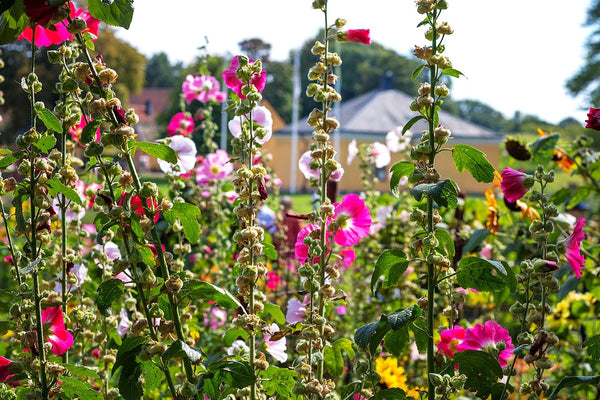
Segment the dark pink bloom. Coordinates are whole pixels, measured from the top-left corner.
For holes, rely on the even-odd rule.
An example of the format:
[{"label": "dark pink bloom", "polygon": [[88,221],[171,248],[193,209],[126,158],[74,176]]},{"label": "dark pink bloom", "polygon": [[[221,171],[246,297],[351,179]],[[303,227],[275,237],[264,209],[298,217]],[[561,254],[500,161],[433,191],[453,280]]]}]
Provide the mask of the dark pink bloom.
[{"label": "dark pink bloom", "polygon": [[206,103],[212,100],[221,103],[225,101],[226,97],[225,92],[220,91],[220,84],[214,76],[206,75],[202,75],[198,76],[189,74],[186,78],[182,85],[182,90],[186,103],[189,104],[194,100],[198,100],[199,102]]},{"label": "dark pink bloom", "polygon": [[53,307],[42,310],[42,322],[49,325],[47,338],[46,340],[52,344],[52,352],[56,355],[63,355],[73,344],[73,338],[70,332],[66,331],[62,311],[59,306]]},{"label": "dark pink bloom", "polygon": [[600,109],[598,108],[590,108],[588,113],[587,115],[588,119],[586,121],[586,128],[595,130],[600,131]]},{"label": "dark pink bloom", "polygon": [[[244,82],[239,79],[236,72],[239,67],[239,63],[238,56],[234,56],[232,60],[229,68],[223,72],[223,77],[226,86],[236,93],[240,99],[244,99],[247,97],[242,94],[242,88],[246,85],[253,84],[260,93],[265,87],[267,75],[263,69],[260,73],[254,73],[248,82]],[[255,61],[251,59],[248,62],[252,63]]]},{"label": "dark pink bloom", "polygon": [[505,198],[508,202],[513,203],[523,197],[531,186],[526,180],[529,176],[523,172],[523,168],[520,172],[508,167],[502,171],[501,175],[502,179],[501,186]]},{"label": "dark pink bloom", "polygon": [[586,221],[585,219],[581,218],[577,220],[574,230],[569,237],[564,242],[566,250],[566,257],[576,277],[579,278],[582,276],[582,270],[585,264],[585,259],[581,252],[580,245],[584,238],[583,227]]},{"label": "dark pink bloom", "polygon": [[172,117],[168,126],[167,129],[168,136],[172,136],[177,135],[187,136],[191,135],[194,129],[194,122],[192,117],[187,113],[179,112]]},{"label": "dark pink bloom", "polygon": [[308,224],[299,231],[295,245],[295,255],[298,260],[302,263],[306,262],[309,256],[309,246],[304,243],[304,238],[310,235],[311,232],[317,229],[319,229],[319,225],[315,224]]},{"label": "dark pink bloom", "polygon": [[344,32],[340,32],[338,36],[339,40],[344,41],[360,43],[365,44],[371,44],[370,31],[369,29],[351,29]]},{"label": "dark pink bloom", "polygon": [[370,212],[365,203],[357,194],[348,194],[343,198],[341,203],[334,203],[335,207],[335,211],[333,217],[339,228],[336,233],[334,239],[335,243],[341,246],[354,246],[363,238],[369,235],[369,232],[372,221]]},{"label": "dark pink bloom", "polygon": [[14,374],[10,374],[10,368],[12,361],[4,357],[0,356],[0,382],[3,382],[14,376]]},{"label": "dark pink bloom", "polygon": [[453,329],[449,329],[443,330],[440,334],[440,340],[437,344],[437,348],[449,357],[453,357],[454,353],[458,351],[458,346],[463,342],[465,335],[465,331],[462,327],[455,325]]},{"label": "dark pink bloom", "polygon": [[276,290],[278,287],[281,281],[281,279],[279,275],[276,271],[268,271],[266,275],[266,288],[270,290]]},{"label": "dark pink bloom", "polygon": [[511,357],[514,346],[508,331],[493,321],[486,321],[485,325],[477,324],[472,328],[465,330],[464,335],[464,339],[462,343],[458,344],[457,351],[470,350],[489,351],[494,355],[498,356],[498,360],[501,366],[505,367]]},{"label": "dark pink bloom", "polygon": [[[69,130],[69,134],[72,136],[72,140],[78,144],[80,144],[80,139],[83,132],[83,129],[86,127],[87,123],[83,115],[82,116],[80,122]],[[101,135],[100,126],[96,129],[95,139],[94,140],[95,142],[99,142],[100,136]],[[89,117],[91,122],[91,117]]]},{"label": "dark pink bloom", "polygon": [[352,265],[356,258],[356,254],[353,248],[346,248],[341,250],[340,250],[339,254],[343,257],[343,267],[344,269],[348,268]]}]

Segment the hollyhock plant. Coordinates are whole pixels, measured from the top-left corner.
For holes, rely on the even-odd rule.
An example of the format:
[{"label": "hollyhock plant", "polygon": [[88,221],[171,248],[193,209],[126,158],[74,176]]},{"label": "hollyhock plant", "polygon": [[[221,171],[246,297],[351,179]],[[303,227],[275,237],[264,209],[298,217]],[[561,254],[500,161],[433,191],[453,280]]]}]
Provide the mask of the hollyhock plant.
[{"label": "hollyhock plant", "polygon": [[[286,338],[284,337],[281,339],[275,341],[271,341],[270,339],[272,335],[265,334],[264,339],[266,347],[266,351],[277,360],[280,362],[286,362],[288,357],[287,352],[287,347]],[[280,330],[277,324],[274,323],[270,325],[271,334],[277,332]]]},{"label": "hollyhock plant", "polygon": [[289,299],[287,304],[286,319],[287,324],[293,324],[305,321],[306,317],[307,308],[306,308],[310,300],[307,295],[302,302],[295,298]]},{"label": "hollyhock plant", "polygon": [[574,273],[577,278],[581,278],[583,269],[585,265],[585,259],[581,252],[580,245],[584,238],[583,228],[585,224],[586,220],[580,217],[577,221],[573,232],[565,239],[564,243],[566,251],[566,258]]},{"label": "hollyhock plant", "polygon": [[449,357],[453,357],[454,353],[458,351],[458,346],[463,342],[465,334],[465,329],[457,325],[456,325],[451,329],[447,329],[440,332],[440,340],[437,344],[437,348]]},{"label": "hollyhock plant", "polygon": [[[263,128],[264,133],[260,138],[257,134],[253,139],[260,144],[264,144],[271,138],[273,121],[271,113],[265,106],[257,106],[249,113],[243,116],[236,116],[228,123],[228,127],[233,137],[240,138],[244,132],[249,133],[249,129],[243,129],[243,125],[247,125],[251,118],[254,124]],[[256,132],[255,128],[252,132]]]},{"label": "hollyhock plant", "polygon": [[192,134],[194,129],[194,121],[189,113],[179,112],[172,117],[167,128],[167,132],[168,136],[173,136],[177,135],[188,136]]},{"label": "hollyhock plant", "polygon": [[354,139],[353,139],[348,146],[347,163],[348,165],[351,164],[354,159],[358,153],[359,152],[356,140]]},{"label": "hollyhock plant", "polygon": [[[81,287],[88,273],[88,268],[83,264],[74,264],[70,269],[69,273],[74,275],[77,281],[73,284],[67,283],[67,291],[69,292]],[[57,281],[56,279],[54,290],[58,293],[62,293],[62,284],[61,286],[62,270],[58,276]]]},{"label": "hollyhock plant", "polygon": [[10,373],[10,369],[12,362],[12,361],[4,357],[0,356],[0,382],[3,382],[11,378],[11,377],[15,375]]},{"label": "hollyhock plant", "polygon": [[588,129],[592,129],[598,131],[600,131],[600,108],[590,108],[588,113],[587,115],[588,119],[584,122],[586,122],[586,126],[584,126]]},{"label": "hollyhock plant", "polygon": [[354,246],[363,238],[369,235],[369,232],[372,221],[370,212],[365,203],[357,194],[348,194],[343,198],[341,203],[334,203],[335,209],[333,219],[338,227],[334,237],[334,242],[341,246]]},{"label": "hollyhock plant", "polygon": [[[306,179],[310,180],[312,176],[312,178],[319,179],[320,175],[320,169],[312,169],[311,166],[313,159],[310,151],[305,151],[301,156],[299,160],[299,169],[302,173]],[[339,163],[336,162],[338,168],[331,173],[330,179],[334,181],[340,181],[344,174],[344,170]],[[335,162],[334,160],[331,161]]]},{"label": "hollyhock plant", "polygon": [[178,176],[192,170],[196,163],[196,158],[197,150],[194,141],[181,135],[175,135],[166,140],[169,147],[176,151],[178,161],[176,165],[178,168],[174,168],[172,163],[159,159],[157,159],[160,168],[163,172],[172,174]]},{"label": "hollyhock plant", "polygon": [[[230,89],[235,92],[240,99],[246,99],[246,96],[242,94],[242,88],[249,84],[254,85],[258,92],[260,92],[265,88],[267,75],[265,70],[263,70],[259,73],[253,73],[249,81],[244,82],[238,77],[237,72],[240,65],[238,56],[234,56],[231,62],[230,68],[224,71],[222,75],[226,85]],[[250,64],[254,63],[255,60],[249,59]]]},{"label": "hollyhock plant", "polygon": [[[88,123],[82,114],[80,122],[69,130],[69,134],[70,134],[73,141],[81,146],[80,139],[84,129],[87,125],[87,124],[93,120],[90,116]],[[99,142],[101,134],[100,126],[98,126],[95,133],[94,138],[94,142]]]},{"label": "hollyhock plant", "polygon": [[525,195],[532,186],[533,184],[533,180],[531,176],[524,173],[522,168],[520,172],[507,167],[503,169],[501,175],[502,179],[501,186],[505,198],[509,203],[514,203]]},{"label": "hollyhock plant", "polygon": [[74,343],[71,333],[65,329],[62,310],[58,307],[52,307],[42,310],[42,322],[45,324],[49,324],[48,335],[46,341],[52,344],[52,352],[56,355],[63,355]]},{"label": "hollyhock plant", "polygon": [[369,147],[370,155],[373,159],[376,168],[383,168],[387,166],[391,161],[391,155],[389,150],[385,144],[379,142],[375,142]]},{"label": "hollyhock plant", "polygon": [[220,84],[215,77],[208,75],[196,75],[188,74],[185,79],[182,85],[182,93],[184,94],[184,98],[187,104],[191,104],[194,99],[202,103],[207,103],[210,101],[221,103],[226,100],[226,93],[220,90]]},{"label": "hollyhock plant", "polygon": [[489,351],[497,357],[500,364],[503,368],[507,365],[510,358],[515,347],[512,343],[512,340],[507,330],[502,327],[494,321],[488,320],[484,325],[478,324],[469,329],[466,329],[464,333],[464,340],[457,347],[458,351],[470,350]]},{"label": "hollyhock plant", "polygon": [[196,182],[201,185],[205,185],[208,183],[215,181],[223,180],[233,172],[234,167],[227,152],[224,150],[219,149],[212,153],[206,155],[200,163],[196,171]]},{"label": "hollyhock plant", "polygon": [[318,224],[307,224],[299,231],[295,245],[295,255],[299,262],[301,263],[305,263],[309,256],[309,246],[304,243],[304,238],[310,235],[311,232],[320,228]]},{"label": "hollyhock plant", "polygon": [[338,32],[337,37],[339,41],[343,41],[359,43],[366,44],[371,44],[370,31],[369,29],[350,29],[346,31],[342,31]]},{"label": "hollyhock plant", "polygon": [[402,133],[403,127],[399,126],[390,131],[386,135],[386,146],[390,152],[394,153],[406,150],[410,141],[412,136],[412,132],[410,131],[405,132],[404,135]]}]

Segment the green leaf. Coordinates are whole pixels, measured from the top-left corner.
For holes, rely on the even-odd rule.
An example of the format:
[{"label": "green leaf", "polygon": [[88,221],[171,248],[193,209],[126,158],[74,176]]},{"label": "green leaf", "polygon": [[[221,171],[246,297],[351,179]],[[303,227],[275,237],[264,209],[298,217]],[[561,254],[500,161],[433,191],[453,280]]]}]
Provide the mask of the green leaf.
[{"label": "green leaf", "polygon": [[150,266],[155,266],[156,264],[154,253],[152,251],[147,245],[136,245],[135,248],[137,252],[141,255],[142,261],[145,265]]},{"label": "green leaf", "polygon": [[471,350],[465,350],[460,352],[455,353],[453,359],[459,366],[459,372],[467,376],[465,387],[474,392],[481,398],[487,398],[491,392],[493,385],[503,376],[502,369],[497,359],[487,352]]},{"label": "green leaf", "polygon": [[424,64],[421,64],[414,70],[411,76],[411,80],[413,80],[417,79],[423,70],[425,66]]},{"label": "green leaf", "polygon": [[[29,20],[25,13],[24,5],[22,1],[15,1],[9,8],[2,12],[0,16],[0,45],[9,44],[15,41],[24,29],[28,26]],[[3,8],[8,7],[8,3],[3,3]]]},{"label": "green leaf", "polygon": [[264,243],[263,248],[263,252],[267,257],[268,259],[273,260],[277,260],[278,256],[277,252],[273,244],[269,243]]},{"label": "green leaf", "polygon": [[484,229],[479,229],[475,230],[463,248],[462,253],[463,256],[473,251],[479,247],[483,243],[490,233],[488,229],[482,228]]},{"label": "green leaf", "polygon": [[341,338],[332,344],[324,347],[324,362],[327,369],[333,376],[341,376],[344,370],[345,363],[342,352],[345,352],[350,360],[354,360],[355,353],[350,340],[346,338]]},{"label": "green leaf", "polygon": [[65,364],[66,369],[74,376],[83,377],[88,377],[96,379],[99,377],[98,372],[98,367],[91,368],[89,367],[75,365],[69,364]]},{"label": "green leaf", "polygon": [[165,361],[167,361],[172,358],[185,358],[194,363],[202,359],[203,355],[201,351],[190,346],[181,340],[177,340],[172,343],[162,356]]},{"label": "green leaf", "polygon": [[176,151],[170,147],[165,144],[161,143],[145,142],[138,142],[132,141],[133,145],[132,147],[139,149],[147,154],[168,162],[173,164],[177,164],[178,160]]},{"label": "green leaf", "polygon": [[591,358],[595,360],[600,360],[600,334],[598,334],[587,338],[583,344],[584,347],[587,347],[587,351]]},{"label": "green leaf", "polygon": [[198,216],[202,213],[197,206],[189,203],[182,203],[174,202],[172,208],[163,212],[163,216],[170,224],[174,224],[177,219],[179,219],[183,228],[184,235],[191,244],[196,243],[200,237],[200,225],[195,217]]},{"label": "green leaf", "polygon": [[43,122],[47,129],[59,133],[63,133],[63,128],[61,123],[59,119],[48,109],[44,108],[37,114],[39,119]]},{"label": "green leaf", "polygon": [[533,142],[529,146],[534,156],[534,160],[538,160],[543,161],[550,159],[553,155],[555,147],[559,139],[559,133],[553,133],[546,136],[540,137]]},{"label": "green leaf", "polygon": [[418,352],[421,354],[426,354],[427,350],[428,337],[427,333],[427,324],[423,318],[416,318],[409,326],[409,327],[413,333]]},{"label": "green leaf", "polygon": [[270,364],[266,371],[261,373],[261,382],[264,392],[269,396],[273,396],[270,398],[285,399],[292,399],[292,391],[298,378],[297,374],[294,370],[283,368],[279,368]]},{"label": "green leaf", "polygon": [[61,194],[67,199],[79,205],[83,206],[83,202],[79,194],[72,188],[65,185],[56,178],[52,178],[45,182],[48,185],[49,191],[48,191],[51,196],[55,197],[59,194]]},{"label": "green leaf", "polygon": [[417,201],[421,201],[424,196],[432,197],[435,202],[441,207],[456,208],[458,204],[458,198],[456,185],[451,179],[446,179],[436,183],[420,184],[413,188],[412,194]]},{"label": "green leaf", "polygon": [[[366,349],[368,348],[372,338],[380,324],[381,320],[376,322],[370,323],[359,327],[355,332],[354,337],[354,342],[362,349]],[[390,330],[389,326],[386,322],[387,328],[386,333]],[[376,352],[372,352],[373,354]]]},{"label": "green leaf", "polygon": [[398,358],[407,347],[409,343],[409,332],[407,327],[402,328],[404,329],[396,330],[389,331],[384,338],[384,346],[386,350],[390,352],[390,353]]},{"label": "green leaf", "polygon": [[421,115],[417,115],[409,120],[403,127],[402,131],[402,135],[403,135],[416,123],[420,120],[423,119],[425,119],[425,117]]},{"label": "green leaf", "polygon": [[464,76],[465,75],[461,72],[455,69],[451,68],[446,68],[442,70],[441,75],[446,75],[458,78],[462,75]]},{"label": "green leaf", "polygon": [[467,257],[460,260],[457,276],[457,283],[464,289],[470,288],[482,291],[487,291],[492,292],[501,290],[507,287],[514,291],[517,281],[511,268],[503,262],[484,259],[477,257]]},{"label": "green leaf", "polygon": [[220,361],[212,363],[208,366],[210,371],[218,372],[220,374],[224,374],[229,378],[228,383],[236,388],[242,388],[250,386],[255,382],[255,378],[253,374],[253,370],[249,363],[236,360],[228,360],[226,361]]},{"label": "green leaf", "polygon": [[5,169],[14,163],[21,160],[25,155],[25,153],[23,152],[17,152],[6,155],[0,159],[0,170],[4,170]]},{"label": "green leaf", "polygon": [[41,152],[48,153],[55,146],[56,142],[56,138],[52,135],[44,135],[35,143],[34,144]]},{"label": "green leaf", "polygon": [[279,305],[268,302],[264,303],[264,310],[259,314],[264,321],[264,316],[271,315],[276,323],[282,325],[286,324],[285,316],[281,309]]},{"label": "green leaf", "polygon": [[559,205],[564,203],[570,198],[572,191],[573,190],[565,187],[560,189],[553,194],[550,201],[556,205]]},{"label": "green leaf", "polygon": [[399,197],[399,183],[403,176],[409,176],[414,171],[415,167],[414,163],[407,161],[401,161],[394,164],[391,169],[390,188],[395,197]]},{"label": "green leaf", "polygon": [[569,200],[567,204],[567,209],[571,209],[584,200],[588,198],[591,194],[595,192],[595,190],[592,186],[584,185],[585,186],[580,186],[576,188],[572,196]]},{"label": "green leaf", "polygon": [[94,121],[89,121],[83,129],[81,135],[80,139],[80,143],[86,145],[94,141],[96,137],[96,133],[98,128],[101,124],[101,120],[92,120]]},{"label": "green leaf", "polygon": [[446,255],[451,261],[455,254],[455,249],[454,242],[449,232],[444,229],[436,228],[434,232],[435,236],[439,242],[437,249],[440,253]]},{"label": "green leaf", "polygon": [[0,335],[3,335],[10,330],[14,330],[16,326],[16,325],[14,322],[5,320],[1,320],[3,321],[0,321]]},{"label": "green leaf", "polygon": [[493,181],[495,169],[487,159],[484,153],[470,146],[462,144],[456,144],[452,151],[452,157],[457,170],[460,173],[466,169],[470,172],[474,179],[478,182],[488,183]]},{"label": "green leaf", "polygon": [[110,316],[110,310],[113,303],[119,300],[123,294],[125,290],[124,284],[121,280],[117,279],[111,279],[106,281],[102,282],[98,288],[98,293],[96,299],[96,304],[100,313],[106,317]]},{"label": "green leaf", "polygon": [[369,399],[371,400],[405,400],[406,396],[405,392],[399,388],[393,388],[389,389],[379,390],[374,396]]},{"label": "green leaf", "polygon": [[164,375],[160,368],[154,364],[151,360],[141,363],[141,369],[144,375],[144,387],[146,392],[150,392],[160,387],[164,379]]},{"label": "green leaf", "polygon": [[110,25],[123,27],[128,30],[132,20],[134,9],[132,0],[114,0],[107,4],[107,3],[101,0],[88,0],[89,13],[95,18],[104,22]]},{"label": "green leaf", "polygon": [[73,399],[77,398],[83,400],[92,400],[97,399],[102,400],[103,398],[102,394],[98,391],[94,390],[90,382],[84,382],[74,377],[61,376],[61,383],[60,388],[68,398]]},{"label": "green leaf", "polygon": [[598,385],[600,382],[600,375],[593,376],[570,376],[563,378],[549,395],[548,400],[552,400],[558,395],[559,391],[565,388],[577,386],[583,384]]},{"label": "green leaf", "polygon": [[182,288],[178,296],[180,300],[187,297],[192,300],[199,299],[211,300],[215,302],[220,306],[227,309],[233,309],[242,308],[241,303],[227,290],[214,285],[208,282],[204,281],[189,279],[191,280],[185,280]]},{"label": "green leaf", "polygon": [[386,317],[387,321],[392,329],[397,330],[401,329],[421,315],[422,311],[415,303],[414,305],[387,315]]},{"label": "green leaf", "polygon": [[406,258],[406,256],[400,249],[389,249],[381,253],[375,263],[375,268],[371,280],[371,290],[374,296],[378,283],[382,277],[382,288],[387,288],[392,287],[397,285],[400,278],[407,269],[409,262]]},{"label": "green leaf", "polygon": [[399,330],[420,316],[421,312],[420,308],[416,305],[412,306],[387,315],[382,315],[379,321],[359,327],[355,332],[354,341],[360,348],[364,349],[368,348],[371,354],[375,354],[377,348],[387,333],[392,329]]},{"label": "green leaf", "polygon": [[118,350],[115,362],[112,369],[112,373],[114,374],[118,368],[125,364],[133,355],[133,360],[145,342],[146,344],[146,338],[142,336],[126,336]]},{"label": "green leaf", "polygon": [[243,340],[247,339],[249,335],[248,334],[244,329],[240,327],[241,328],[233,328],[228,330],[225,334],[223,341],[224,346],[226,347],[230,347],[233,343],[234,341],[239,339],[240,338]]}]

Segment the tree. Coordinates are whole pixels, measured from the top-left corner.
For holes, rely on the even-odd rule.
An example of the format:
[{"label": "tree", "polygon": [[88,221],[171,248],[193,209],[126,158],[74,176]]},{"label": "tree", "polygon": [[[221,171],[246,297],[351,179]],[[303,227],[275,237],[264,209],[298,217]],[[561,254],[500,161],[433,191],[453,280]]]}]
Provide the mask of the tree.
[{"label": "tree", "polygon": [[259,38],[250,38],[242,41],[238,43],[241,51],[250,58],[254,60],[260,60],[264,64],[268,64],[270,61],[270,56],[271,44],[268,43]]},{"label": "tree", "polygon": [[147,62],[145,72],[145,80],[144,87],[171,87],[175,85],[179,78],[183,66],[181,62],[175,64],[171,64],[166,53],[161,52],[153,55]]},{"label": "tree", "polygon": [[488,105],[476,100],[459,100],[461,101],[452,102],[457,105],[458,111],[457,116],[497,132],[506,132],[513,126],[512,122],[508,120],[499,112]]},{"label": "tree", "polygon": [[587,18],[585,24],[587,26],[595,26],[594,30],[590,35],[586,43],[587,49],[584,66],[572,77],[566,83],[566,87],[572,95],[576,95],[585,93],[593,106],[600,106],[600,59],[596,56],[600,51],[600,0],[594,0],[588,10]]}]

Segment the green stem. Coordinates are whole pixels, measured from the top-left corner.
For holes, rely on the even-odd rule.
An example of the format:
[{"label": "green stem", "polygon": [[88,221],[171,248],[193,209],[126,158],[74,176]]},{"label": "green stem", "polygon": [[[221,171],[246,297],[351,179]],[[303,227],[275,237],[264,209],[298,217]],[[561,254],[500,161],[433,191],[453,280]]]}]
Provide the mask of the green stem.
[{"label": "green stem", "polygon": [[8,247],[11,254],[12,262],[14,268],[16,273],[17,282],[21,287],[22,279],[19,269],[19,266],[16,259],[15,255],[14,246],[12,241],[11,230],[10,231],[7,218],[4,207],[3,201],[0,198],[0,213],[2,216],[8,243]]},{"label": "green stem", "polygon": [[[60,201],[61,215],[61,250],[62,272],[61,281],[62,295],[62,312],[64,317],[67,317],[68,288],[67,285],[67,263],[66,259],[67,247],[67,232],[66,211],[67,213],[66,198],[64,193]],[[66,163],[66,142],[67,134],[66,125],[63,120],[63,132],[61,144],[62,167],[64,167]],[[68,352],[65,352],[62,356],[63,363],[68,363]]]}]

